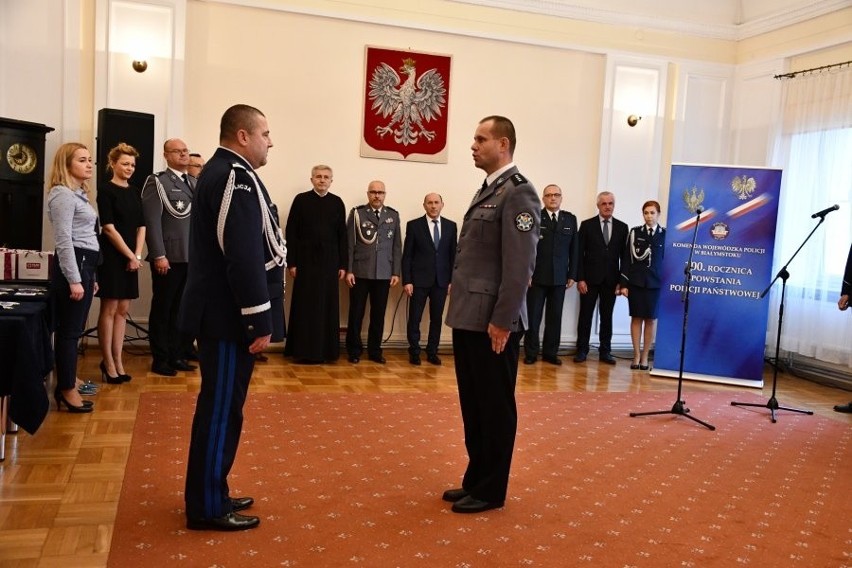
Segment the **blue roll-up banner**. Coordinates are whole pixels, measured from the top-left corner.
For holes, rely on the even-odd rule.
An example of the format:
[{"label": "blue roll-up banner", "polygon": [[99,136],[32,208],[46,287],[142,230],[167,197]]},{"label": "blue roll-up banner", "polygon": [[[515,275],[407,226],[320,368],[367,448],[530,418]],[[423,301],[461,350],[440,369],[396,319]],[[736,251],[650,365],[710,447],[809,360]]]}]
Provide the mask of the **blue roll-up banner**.
[{"label": "blue roll-up banner", "polygon": [[672,165],[667,222],[667,236],[653,374],[668,377],[678,377],[680,372],[680,349],[684,325],[684,296],[685,270],[695,229],[698,208],[702,207],[693,256],[683,372],[684,379],[758,387],[763,387],[763,372],[769,296],[759,297],[773,279],[772,267],[782,170],[729,166],[679,165]]}]

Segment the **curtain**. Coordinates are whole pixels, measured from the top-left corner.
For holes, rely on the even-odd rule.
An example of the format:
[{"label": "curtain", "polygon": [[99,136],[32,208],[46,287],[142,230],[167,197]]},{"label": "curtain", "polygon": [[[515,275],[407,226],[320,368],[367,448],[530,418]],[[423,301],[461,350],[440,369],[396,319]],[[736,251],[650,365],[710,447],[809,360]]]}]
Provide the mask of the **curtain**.
[{"label": "curtain", "polygon": [[[843,273],[852,238],[852,66],[784,79],[781,131],[775,149],[774,163],[783,169],[774,265],[775,275],[789,262],[780,347],[785,351],[852,368],[852,309],[841,312],[837,305]],[[773,354],[777,336],[782,283],[780,278],[772,288],[767,343]],[[811,214],[835,204],[839,205],[839,210],[829,213],[818,228],[819,219],[812,219]],[[790,259],[814,227],[816,231],[791,262]]]}]

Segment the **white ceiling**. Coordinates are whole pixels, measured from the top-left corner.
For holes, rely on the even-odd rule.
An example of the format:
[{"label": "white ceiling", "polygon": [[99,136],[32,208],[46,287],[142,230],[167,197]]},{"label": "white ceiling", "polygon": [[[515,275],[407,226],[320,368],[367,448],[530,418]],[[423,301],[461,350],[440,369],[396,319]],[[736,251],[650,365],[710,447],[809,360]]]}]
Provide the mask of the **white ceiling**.
[{"label": "white ceiling", "polygon": [[691,35],[737,40],[773,30],[846,8],[852,7],[852,0],[454,0],[463,3],[524,11],[581,20],[679,32]]}]

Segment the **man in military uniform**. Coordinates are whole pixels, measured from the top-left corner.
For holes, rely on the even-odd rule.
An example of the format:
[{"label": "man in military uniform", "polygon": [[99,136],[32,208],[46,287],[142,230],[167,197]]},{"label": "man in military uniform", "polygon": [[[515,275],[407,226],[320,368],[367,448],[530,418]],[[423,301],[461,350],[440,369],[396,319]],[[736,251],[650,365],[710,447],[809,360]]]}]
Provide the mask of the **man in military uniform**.
[{"label": "man in military uniform", "polygon": [[540,224],[540,203],[534,187],[519,172],[512,159],[516,143],[514,126],[508,118],[490,115],[479,122],[471,148],[475,165],[488,175],[467,210],[459,237],[452,279],[452,289],[446,322],[453,330],[453,343],[459,396],[469,462],[460,488],[444,491],[443,500],[453,502],[452,511],[458,513],[476,513],[504,506],[517,427],[515,392],[521,337],[527,324],[526,293],[534,268]]},{"label": "man in military uniform", "polygon": [[286,256],[283,235],[277,221],[277,212],[255,170],[266,164],[268,151],[272,146],[267,120],[258,109],[245,105],[236,105],[227,110],[221,119],[220,146],[207,164],[199,186],[189,245],[190,268],[180,316],[181,328],[197,337],[200,357],[201,383],[192,428],[185,486],[187,529],[234,531],[258,527],[259,518],[238,513],[254,504],[252,497],[230,497],[227,478],[235,458],[243,422],[243,407],[255,361],[254,355],[263,351],[270,342],[283,340],[283,270]]},{"label": "man in military uniform", "polygon": [[191,338],[180,334],[177,327],[177,316],[187,276],[190,222],[196,179],[188,174],[189,152],[185,143],[177,138],[167,140],[164,144],[164,155],[167,165],[165,170],[148,176],[142,191],[143,212],[146,229],[146,241],[152,277],[152,295],[149,319],[149,340],[152,353],[152,372],[166,376],[175,376],[178,371],[191,371],[197,368],[187,362],[186,356],[193,351]]},{"label": "man in military uniform", "polygon": [[[563,364],[558,356],[565,291],[575,284],[579,241],[577,237],[578,226],[576,216],[569,212],[561,210],[562,194],[560,187],[551,183],[543,191],[544,208],[541,212],[542,218],[540,239],[537,246],[536,265],[527,295],[529,326],[524,338],[525,364],[535,364],[541,347],[543,361],[556,365]],[[539,331],[543,314],[545,319],[545,327],[542,345],[539,341]]]},{"label": "man in military uniform", "polygon": [[397,211],[384,205],[386,191],[384,182],[377,180],[369,182],[367,193],[368,203],[351,209],[347,222],[348,246],[348,259],[346,281],[350,289],[350,302],[347,328],[346,345],[349,363],[358,363],[363,349],[360,333],[368,295],[370,300],[370,320],[368,330],[368,355],[370,360],[382,364],[386,362],[382,352],[381,345],[387,301],[390,287],[396,286],[400,279],[402,252],[399,215]]}]

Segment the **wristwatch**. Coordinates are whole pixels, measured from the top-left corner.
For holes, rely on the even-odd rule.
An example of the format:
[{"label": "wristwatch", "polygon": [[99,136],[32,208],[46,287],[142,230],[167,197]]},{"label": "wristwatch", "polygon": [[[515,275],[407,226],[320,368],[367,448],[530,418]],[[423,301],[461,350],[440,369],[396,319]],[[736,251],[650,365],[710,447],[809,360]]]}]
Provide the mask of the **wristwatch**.
[{"label": "wristwatch", "polygon": [[136,259],[140,261],[142,260],[142,256],[137,254],[136,257]]}]

